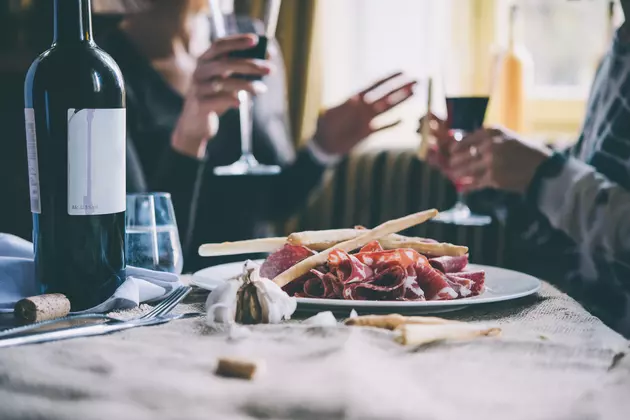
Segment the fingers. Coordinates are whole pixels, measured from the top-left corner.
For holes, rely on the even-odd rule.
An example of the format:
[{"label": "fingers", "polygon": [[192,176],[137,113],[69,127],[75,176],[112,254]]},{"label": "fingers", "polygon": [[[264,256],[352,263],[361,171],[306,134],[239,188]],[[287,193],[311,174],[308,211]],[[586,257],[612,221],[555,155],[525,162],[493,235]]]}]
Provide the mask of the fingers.
[{"label": "fingers", "polygon": [[384,78],[376,82],[372,85],[362,91],[358,94],[360,98],[364,97],[372,91],[391,80],[403,74],[402,72],[397,72]]},{"label": "fingers", "polygon": [[237,108],[239,105],[239,101],[236,92],[224,92],[203,98],[199,100],[199,107],[207,112],[214,112],[220,115],[229,109],[233,108]]},{"label": "fingers", "polygon": [[266,61],[257,59],[248,59],[226,58],[224,59],[204,62],[200,61],[193,75],[193,79],[198,82],[207,80],[218,77],[227,78],[234,74],[253,76],[264,76],[269,74],[272,70],[272,64]]},{"label": "fingers", "polygon": [[470,146],[466,149],[460,149],[451,153],[449,161],[449,166],[454,167],[465,166],[488,157],[488,156],[492,156],[492,144],[488,141],[483,141],[475,145]]},{"label": "fingers", "polygon": [[372,103],[372,107],[375,115],[381,114],[391,109],[410,98],[413,94],[413,87],[417,84],[416,80],[405,84],[395,89],[391,90],[380,98]]},{"label": "fingers", "polygon": [[254,34],[238,34],[229,36],[216,40],[206,52],[200,56],[199,61],[207,61],[212,60],[234,51],[240,51],[249,49],[258,44],[258,37]]},{"label": "fingers", "polygon": [[472,160],[470,160],[463,164],[456,166],[452,165],[450,160],[449,165],[448,174],[452,179],[456,179],[468,177],[475,179],[479,179],[489,170],[490,166],[490,157],[481,156],[483,157]]},{"label": "fingers", "polygon": [[222,79],[219,78],[201,83],[195,85],[195,93],[199,99],[203,99],[214,95],[226,93],[232,93],[236,94],[239,91],[243,90],[255,95],[264,93],[267,89],[266,85],[260,81],[250,81],[242,79],[236,79],[232,78]]},{"label": "fingers", "polygon": [[398,120],[392,123],[388,124],[387,124],[378,128],[374,129],[371,130],[371,133],[374,133],[389,129],[398,125],[402,122],[402,120]]},{"label": "fingers", "polygon": [[467,152],[469,151],[471,146],[478,146],[482,143],[486,141],[492,141],[496,137],[502,137],[503,133],[501,130],[492,128],[483,128],[476,131],[469,135],[465,136],[462,140],[458,142],[454,142],[451,146],[451,152],[453,155],[458,153]]}]

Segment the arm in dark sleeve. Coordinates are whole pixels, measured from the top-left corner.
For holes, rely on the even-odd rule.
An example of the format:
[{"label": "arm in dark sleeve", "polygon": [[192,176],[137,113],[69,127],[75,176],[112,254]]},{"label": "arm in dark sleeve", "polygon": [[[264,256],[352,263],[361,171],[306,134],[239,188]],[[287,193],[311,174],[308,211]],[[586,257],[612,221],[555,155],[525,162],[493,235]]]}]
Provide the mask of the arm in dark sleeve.
[{"label": "arm in dark sleeve", "polygon": [[303,148],[297,154],[295,161],[291,164],[284,168],[273,188],[272,217],[277,220],[283,220],[290,216],[306,204],[308,198],[311,193],[321,182],[322,176],[327,167],[317,161],[307,149]]}]

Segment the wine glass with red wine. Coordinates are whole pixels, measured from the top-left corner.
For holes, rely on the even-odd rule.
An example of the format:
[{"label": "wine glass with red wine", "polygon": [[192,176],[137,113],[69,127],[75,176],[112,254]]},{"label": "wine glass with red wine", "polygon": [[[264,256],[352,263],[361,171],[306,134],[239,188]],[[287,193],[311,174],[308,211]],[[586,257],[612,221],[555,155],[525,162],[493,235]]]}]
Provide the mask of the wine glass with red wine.
[{"label": "wine glass with red wine", "polygon": [[[282,169],[277,165],[265,165],[258,162],[253,153],[252,144],[253,118],[253,100],[251,94],[245,91],[238,91],[241,139],[241,156],[239,160],[227,166],[214,167],[214,174],[219,176],[268,175],[277,175]],[[267,43],[274,38],[278,19],[281,0],[266,0],[265,5],[265,15],[263,27],[264,33],[258,33],[259,43],[249,50],[234,52],[230,55],[234,57],[265,59],[267,52]],[[241,33],[234,14],[224,15],[219,4],[221,0],[208,0],[212,23],[213,39],[218,39],[232,34]],[[231,77],[239,77],[256,80],[245,75],[235,75]]]},{"label": "wine glass with red wine", "polygon": [[[484,120],[496,74],[494,63],[487,58],[487,66],[480,65],[470,62],[463,66],[450,66],[443,70],[445,75],[444,88],[447,112],[447,124],[451,135],[454,141],[460,141],[470,134],[483,126]],[[470,178],[451,179],[457,191],[457,201],[452,208],[440,213],[433,221],[468,226],[484,226],[493,222],[490,216],[473,213],[466,203],[463,188],[470,183]],[[477,153],[477,149],[471,148],[471,154]]]}]

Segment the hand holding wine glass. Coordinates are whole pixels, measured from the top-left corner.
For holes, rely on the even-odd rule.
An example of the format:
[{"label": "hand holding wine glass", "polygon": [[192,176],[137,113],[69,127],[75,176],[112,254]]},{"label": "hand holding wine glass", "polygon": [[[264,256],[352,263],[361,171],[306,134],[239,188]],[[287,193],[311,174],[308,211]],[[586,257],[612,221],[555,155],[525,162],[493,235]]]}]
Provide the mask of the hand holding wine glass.
[{"label": "hand holding wine glass", "polygon": [[238,92],[244,91],[255,96],[267,90],[262,81],[231,77],[236,74],[251,77],[261,77],[271,72],[271,65],[268,61],[260,59],[239,58],[227,57],[231,53],[247,50],[258,44],[258,37],[254,34],[236,34],[215,41],[209,49],[199,58],[193,77],[192,85],[185,99],[183,110],[171,138],[171,145],[176,151],[189,156],[200,158],[204,156],[207,142],[217,133],[219,121],[218,117],[231,108],[239,107]]},{"label": "hand holding wine glass", "polygon": [[[541,144],[526,141],[514,133],[502,128],[483,128],[464,138],[461,142],[451,145],[447,171],[452,179],[470,179],[461,189],[465,192],[486,188],[493,188],[520,193],[525,193],[539,166],[552,155],[552,150]],[[471,149],[477,151],[474,155],[470,153]]]}]

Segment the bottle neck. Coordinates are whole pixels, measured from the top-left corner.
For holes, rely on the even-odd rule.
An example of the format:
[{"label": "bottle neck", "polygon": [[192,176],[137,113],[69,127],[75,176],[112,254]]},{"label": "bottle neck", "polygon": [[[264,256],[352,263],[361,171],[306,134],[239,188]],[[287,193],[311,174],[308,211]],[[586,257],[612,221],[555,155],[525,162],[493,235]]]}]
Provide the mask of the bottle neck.
[{"label": "bottle neck", "polygon": [[510,9],[509,21],[508,34],[508,50],[513,52],[516,42],[516,35],[517,27],[516,29],[517,21],[517,7],[513,4]]},{"label": "bottle neck", "polygon": [[92,30],[91,9],[91,0],[54,0],[54,43],[57,44],[61,43],[66,44],[74,43],[91,42],[93,38]]}]

